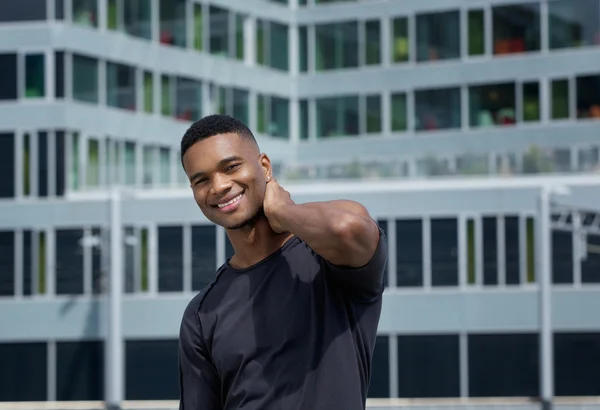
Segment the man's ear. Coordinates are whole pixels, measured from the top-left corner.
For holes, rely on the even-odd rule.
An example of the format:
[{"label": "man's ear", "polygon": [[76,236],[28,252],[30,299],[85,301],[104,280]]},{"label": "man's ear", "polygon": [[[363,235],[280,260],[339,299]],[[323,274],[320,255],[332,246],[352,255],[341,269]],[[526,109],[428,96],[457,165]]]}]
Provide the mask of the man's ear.
[{"label": "man's ear", "polygon": [[272,178],[272,168],[270,159],[267,154],[263,153],[261,153],[259,157],[259,163],[263,171],[263,173],[265,177],[265,179],[270,178]]}]

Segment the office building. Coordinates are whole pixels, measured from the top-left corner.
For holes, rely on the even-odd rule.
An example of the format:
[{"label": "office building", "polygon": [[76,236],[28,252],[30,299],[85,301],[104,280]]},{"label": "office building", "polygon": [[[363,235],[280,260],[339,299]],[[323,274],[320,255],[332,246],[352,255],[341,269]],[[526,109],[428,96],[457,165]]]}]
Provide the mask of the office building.
[{"label": "office building", "polygon": [[[271,155],[279,178],[292,186],[301,200],[325,199],[334,194],[364,201],[389,234],[391,249],[385,305],[375,355],[370,396],[403,398],[539,396],[536,239],[536,192],[542,184],[557,182],[573,188],[572,201],[592,207],[600,202],[598,175],[600,155],[600,0],[440,0],[288,1],[240,0],[22,0],[0,2],[0,313],[0,401],[100,400],[105,396],[104,369],[106,250],[101,244],[110,213],[104,188],[116,184],[136,191],[123,200],[124,245],[124,397],[128,400],[177,399],[176,341],[180,315],[185,304],[232,251],[223,230],[210,226],[183,191],[186,179],[179,164],[178,144],[190,121],[214,112],[233,114],[255,130],[262,149]],[[600,395],[596,381],[600,375],[599,260],[593,251],[579,261],[579,235],[561,231],[553,233],[555,392],[558,396]],[[457,176],[461,181],[413,181],[420,177]],[[365,180],[331,185],[317,180],[332,179]],[[597,249],[600,241],[590,234],[588,249]],[[586,215],[583,222],[592,226],[595,215]]]}]

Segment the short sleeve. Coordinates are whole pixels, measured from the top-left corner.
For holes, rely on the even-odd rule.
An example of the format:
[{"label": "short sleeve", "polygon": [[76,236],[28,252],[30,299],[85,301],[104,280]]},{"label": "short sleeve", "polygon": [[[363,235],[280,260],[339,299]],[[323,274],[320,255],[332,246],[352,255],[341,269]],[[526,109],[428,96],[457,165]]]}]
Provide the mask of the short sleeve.
[{"label": "short sleeve", "polygon": [[384,276],[386,273],[388,254],[387,237],[381,228],[379,228],[379,238],[377,247],[374,254],[369,262],[364,266],[357,268],[338,266],[326,261],[325,262],[327,273],[332,280],[353,300],[358,302],[369,303],[380,297],[384,289]]}]

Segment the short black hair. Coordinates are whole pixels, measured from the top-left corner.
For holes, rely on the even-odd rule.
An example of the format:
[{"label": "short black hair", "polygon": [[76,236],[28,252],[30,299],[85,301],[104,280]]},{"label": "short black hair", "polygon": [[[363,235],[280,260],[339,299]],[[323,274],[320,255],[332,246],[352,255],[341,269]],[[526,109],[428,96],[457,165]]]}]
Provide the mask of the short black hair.
[{"label": "short black hair", "polygon": [[221,134],[234,133],[253,142],[258,146],[255,137],[249,128],[241,121],[228,115],[214,114],[202,118],[191,125],[184,135],[181,141],[180,152],[182,164],[183,164],[183,156],[192,145],[201,140]]}]

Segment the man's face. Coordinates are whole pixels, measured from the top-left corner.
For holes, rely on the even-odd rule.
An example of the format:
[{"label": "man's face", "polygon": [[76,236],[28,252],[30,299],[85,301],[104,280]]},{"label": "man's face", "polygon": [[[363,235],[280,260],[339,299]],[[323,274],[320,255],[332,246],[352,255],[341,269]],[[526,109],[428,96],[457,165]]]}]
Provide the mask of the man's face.
[{"label": "man's face", "polygon": [[251,141],[232,133],[217,135],[207,138],[196,143],[186,151],[183,160],[184,167],[191,184],[195,200],[203,213],[210,221],[227,229],[238,229],[251,224],[262,211],[266,185],[266,178],[270,173],[270,162],[267,156],[259,153],[257,146]]}]

